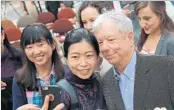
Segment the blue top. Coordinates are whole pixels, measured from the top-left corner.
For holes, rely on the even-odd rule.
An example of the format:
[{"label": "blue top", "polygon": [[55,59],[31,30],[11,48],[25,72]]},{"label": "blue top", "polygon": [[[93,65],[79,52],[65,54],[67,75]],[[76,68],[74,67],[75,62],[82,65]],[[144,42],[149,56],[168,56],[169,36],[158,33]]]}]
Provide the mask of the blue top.
[{"label": "blue top", "polygon": [[133,110],[133,104],[134,88],[135,74],[136,66],[136,62],[137,58],[136,53],[135,51],[129,63],[125,69],[123,73],[120,73],[119,76],[117,71],[115,71],[115,73],[117,78],[119,78],[119,85],[122,97],[126,110]]}]

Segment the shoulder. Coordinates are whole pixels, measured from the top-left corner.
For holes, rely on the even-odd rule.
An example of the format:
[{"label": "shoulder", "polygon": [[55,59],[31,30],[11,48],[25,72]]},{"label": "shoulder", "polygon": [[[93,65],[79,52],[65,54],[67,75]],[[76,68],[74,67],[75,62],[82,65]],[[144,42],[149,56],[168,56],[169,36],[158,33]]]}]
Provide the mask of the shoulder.
[{"label": "shoulder", "polygon": [[[164,31],[162,34],[161,38],[158,44],[159,45],[157,49],[157,52],[155,52],[161,55],[174,55],[174,48],[173,50],[174,44],[174,32],[170,32]],[[162,51],[161,49],[162,47]]]},{"label": "shoulder", "polygon": [[172,48],[173,48],[174,44],[174,32],[169,32],[168,35],[168,39],[166,40],[167,44],[167,47]]},{"label": "shoulder", "polygon": [[113,68],[115,67],[111,67],[106,73],[102,78],[101,76],[101,80],[102,84],[104,82],[110,81],[110,78],[111,80],[114,76],[114,73]]},{"label": "shoulder", "polygon": [[162,33],[162,37],[164,37],[165,41],[169,42],[170,40],[174,40],[174,32],[163,31],[165,32]]},{"label": "shoulder", "polygon": [[167,41],[174,40],[174,32],[164,32],[163,35],[165,37],[167,37]]},{"label": "shoulder", "polygon": [[13,103],[13,110],[15,110],[19,107],[25,104],[27,104],[27,99],[26,94],[25,87],[22,86],[22,84],[18,83],[14,77],[13,82],[12,89]]},{"label": "shoulder", "polygon": [[141,59],[139,60],[149,62],[149,60],[153,62],[157,61],[161,60],[159,61],[163,61],[167,62],[169,60],[173,60],[174,56],[168,56],[154,55],[146,55],[138,53],[137,54],[137,58],[138,60]]},{"label": "shoulder", "polygon": [[137,54],[138,57],[137,57],[139,61],[137,65],[139,65],[141,61],[141,64],[145,65],[146,64],[152,67],[156,67],[159,68],[161,67],[162,68],[166,67],[164,68],[171,68],[173,66],[174,68],[174,56],[163,56],[153,55],[149,56],[145,55]]},{"label": "shoulder", "polygon": [[17,94],[22,94],[20,93],[25,91],[25,88],[21,83],[17,82],[18,81],[14,78],[13,77],[13,81],[12,88],[14,93]]},{"label": "shoulder", "polygon": [[14,77],[13,80],[13,86],[17,86],[23,88],[24,88],[22,84],[23,83],[18,82],[16,79],[16,77]]},{"label": "shoulder", "polygon": [[165,43],[164,41],[165,45],[164,43],[165,47],[166,45],[167,55],[174,55],[174,48],[173,50],[174,44],[174,32],[165,32],[163,37],[165,37]]},{"label": "shoulder", "polygon": [[[172,66],[170,66],[171,64],[174,68],[174,56],[156,56],[156,58],[154,58],[158,61],[156,62],[164,65],[169,65],[165,68],[170,67]],[[154,55],[154,57],[155,57],[155,56]]]}]

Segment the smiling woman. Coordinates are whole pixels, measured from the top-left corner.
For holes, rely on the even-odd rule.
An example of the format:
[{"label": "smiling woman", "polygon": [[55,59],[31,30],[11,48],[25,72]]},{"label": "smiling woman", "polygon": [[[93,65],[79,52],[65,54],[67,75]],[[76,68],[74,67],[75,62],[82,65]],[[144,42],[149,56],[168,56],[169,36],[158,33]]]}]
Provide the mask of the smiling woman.
[{"label": "smiling woman", "polygon": [[107,1],[84,1],[81,5],[78,11],[78,17],[80,25],[80,27],[82,27],[86,29],[91,31],[93,22],[94,22],[98,15],[99,15],[103,13],[108,11],[113,10],[112,3],[113,2]]},{"label": "smiling woman", "polygon": [[90,78],[90,77],[92,74],[95,68],[97,60],[97,56],[96,53],[93,48],[90,44],[84,41],[82,42],[80,42],[70,46],[69,49],[68,57],[67,58],[68,63],[73,73],[77,76],[82,79],[86,79]]},{"label": "smiling woman", "polygon": [[59,80],[63,78],[64,74],[64,68],[62,63],[56,50],[53,38],[50,32],[44,25],[40,24],[31,24],[33,25],[28,25],[23,31],[21,38],[21,47],[25,55],[24,57],[26,58],[26,62],[23,66],[17,73],[14,79],[13,84],[13,110],[15,110],[18,108],[26,110],[27,109],[40,109],[38,108],[42,106],[42,100],[41,95],[39,91],[39,87],[49,85],[56,85],[56,84]]},{"label": "smiling woman", "polygon": [[[78,101],[78,105],[76,108],[79,110],[94,110],[99,109],[106,110],[106,106],[101,91],[99,82],[97,79],[97,75],[98,74],[94,73],[99,54],[99,47],[96,39],[94,35],[89,31],[85,29],[82,28],[73,30],[66,36],[64,44],[64,48],[65,56],[69,65],[70,71],[65,74],[66,75],[66,79],[72,86],[74,90],[77,95]],[[67,92],[63,92],[62,98],[63,96],[66,108],[67,106],[67,110],[71,110],[72,108],[70,105],[73,100]]]},{"label": "smiling woman", "polygon": [[135,10],[137,17],[138,15],[140,25],[142,29],[139,41],[137,46],[138,50],[139,51],[144,54],[166,55],[174,55],[174,48],[173,50],[174,42],[174,24],[173,22],[167,14],[166,10],[166,6],[165,1],[140,1],[136,3]]}]

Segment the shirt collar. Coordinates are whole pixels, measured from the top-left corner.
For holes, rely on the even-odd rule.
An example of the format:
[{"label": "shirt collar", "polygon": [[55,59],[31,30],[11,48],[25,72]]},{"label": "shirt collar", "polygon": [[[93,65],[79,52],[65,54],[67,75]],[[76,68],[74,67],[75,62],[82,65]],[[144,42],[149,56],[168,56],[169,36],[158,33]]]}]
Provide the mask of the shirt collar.
[{"label": "shirt collar", "polygon": [[136,79],[134,78],[135,74],[136,66],[137,55],[136,57],[136,53],[134,50],[133,56],[132,56],[130,61],[126,68],[125,69],[123,73],[125,75],[130,79],[132,80]]},{"label": "shirt collar", "polygon": [[[50,76],[55,76],[54,66],[53,64],[51,71],[49,75],[44,78],[46,81],[46,79],[50,79]],[[36,79],[42,79],[43,81],[43,78],[40,78],[39,74],[37,72],[36,74]]]},{"label": "shirt collar", "polygon": [[120,79],[120,76],[124,75],[125,76],[132,80],[136,79],[135,78],[136,62],[137,58],[136,52],[134,50],[133,57],[132,55],[131,59],[129,63],[123,72],[122,74],[121,72],[119,76],[118,72],[119,73],[115,68],[114,66],[113,70],[116,78]]}]

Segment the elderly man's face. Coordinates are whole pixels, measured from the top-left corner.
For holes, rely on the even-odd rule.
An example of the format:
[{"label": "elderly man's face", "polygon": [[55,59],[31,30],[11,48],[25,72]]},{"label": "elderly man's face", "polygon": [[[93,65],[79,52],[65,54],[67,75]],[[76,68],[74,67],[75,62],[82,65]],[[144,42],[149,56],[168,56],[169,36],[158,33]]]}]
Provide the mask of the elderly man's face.
[{"label": "elderly man's face", "polygon": [[129,33],[125,35],[122,35],[120,31],[117,29],[116,24],[112,23],[114,22],[110,20],[108,20],[101,24],[101,25],[94,33],[98,41],[100,48],[100,50],[103,55],[109,62],[110,63],[114,65],[118,65],[123,61],[121,60],[126,58],[132,50],[133,44],[133,37],[132,33]]}]

